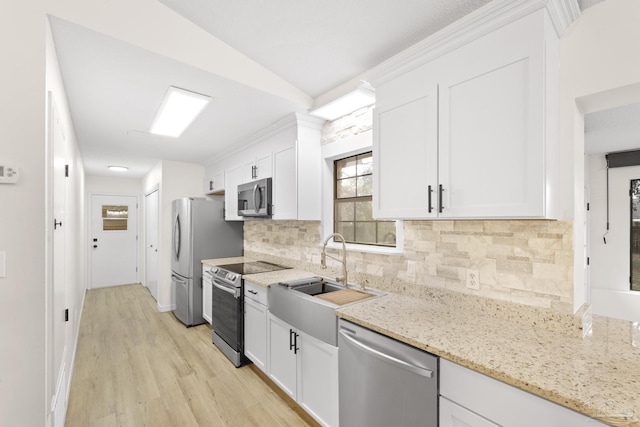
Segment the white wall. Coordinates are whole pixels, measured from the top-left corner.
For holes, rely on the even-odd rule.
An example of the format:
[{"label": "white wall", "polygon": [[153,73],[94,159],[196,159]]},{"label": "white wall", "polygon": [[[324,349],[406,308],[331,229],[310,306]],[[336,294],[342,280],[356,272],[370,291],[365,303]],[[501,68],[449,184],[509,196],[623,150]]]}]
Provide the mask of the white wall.
[{"label": "white wall", "polygon": [[[51,93],[60,117],[65,137],[66,162],[69,166],[69,176],[66,180],[66,198],[63,229],[65,236],[65,251],[64,255],[66,287],[66,306],[69,310],[69,321],[66,325],[67,333],[65,363],[66,386],[60,391],[67,391],[66,395],[55,396],[57,418],[64,414],[72,375],[71,368],[73,364],[79,331],[79,323],[86,286],[86,247],[85,174],[66,97],[52,36],[47,22],[46,29],[46,90]],[[47,258],[47,271],[46,288],[51,289],[52,260],[50,252]],[[59,367],[53,366],[54,372],[47,372],[45,381],[52,381]],[[57,314],[48,311],[45,324],[49,325],[49,319]],[[47,414],[47,423],[51,423],[53,414]],[[51,307],[47,294],[47,311]],[[46,359],[51,357],[48,347]],[[47,146],[49,150],[52,142],[48,141]],[[52,333],[47,326],[46,334]],[[48,204],[52,197],[47,196]],[[52,385],[47,383],[48,390]]]},{"label": "white wall", "polygon": [[589,8],[571,27],[560,43],[560,151],[560,180],[562,184],[559,195],[566,200],[574,200],[573,211],[566,211],[561,215],[574,220],[574,309],[579,308],[588,299],[588,293],[584,291],[584,262],[582,248],[584,241],[582,226],[584,219],[584,138],[583,114],[594,111],[596,103],[607,104],[609,108],[620,105],[608,98],[607,93],[619,95],[629,91],[615,89],[636,84],[640,81],[640,56],[637,51],[640,38],[640,27],[637,23],[640,16],[640,3],[636,0],[608,0]]},{"label": "white wall", "polygon": [[[22,175],[17,185],[0,185],[0,252],[6,252],[6,277],[0,279],[0,412],[3,426],[40,426],[44,424],[45,404],[45,239],[45,119],[45,16],[36,14],[45,1],[37,0],[32,2],[20,2],[3,5],[0,15],[0,49],[3,65],[0,69],[0,80],[5,82],[3,95],[0,101],[0,127],[2,134],[0,141],[0,156],[2,163],[17,165]],[[12,13],[5,13],[8,7]]]},{"label": "white wall", "polygon": [[175,306],[175,299],[171,287],[171,250],[172,228],[172,200],[184,197],[204,197],[204,184],[205,169],[203,165],[163,160],[150,170],[142,180],[143,195],[158,185],[159,191],[159,215],[158,252],[158,278],[157,301],[158,310],[163,311],[173,310]]}]

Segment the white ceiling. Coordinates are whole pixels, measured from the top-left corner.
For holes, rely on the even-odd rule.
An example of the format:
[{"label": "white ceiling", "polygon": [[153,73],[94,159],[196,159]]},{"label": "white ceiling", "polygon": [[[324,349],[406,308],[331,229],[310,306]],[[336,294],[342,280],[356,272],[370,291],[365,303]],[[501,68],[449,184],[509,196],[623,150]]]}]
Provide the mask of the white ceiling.
[{"label": "white ceiling", "polygon": [[[52,31],[78,142],[87,174],[140,178],[161,159],[207,164],[219,154],[230,150],[253,134],[293,112],[305,112],[309,106],[273,95],[114,39],[63,20],[51,17]],[[268,0],[225,1],[221,0],[157,0],[313,98],[315,98],[354,78],[408,47],[485,4],[490,0],[373,0]],[[184,134],[176,139],[150,135],[146,132],[167,88],[172,85],[211,96],[213,101]],[[106,167],[111,164],[128,166],[131,170],[124,175],[108,171]],[[602,0],[578,0],[583,10]]]},{"label": "white ceiling", "polygon": [[587,114],[585,116],[585,152],[589,154],[599,154],[622,151],[640,149],[640,104],[632,104],[634,105],[625,106]]}]

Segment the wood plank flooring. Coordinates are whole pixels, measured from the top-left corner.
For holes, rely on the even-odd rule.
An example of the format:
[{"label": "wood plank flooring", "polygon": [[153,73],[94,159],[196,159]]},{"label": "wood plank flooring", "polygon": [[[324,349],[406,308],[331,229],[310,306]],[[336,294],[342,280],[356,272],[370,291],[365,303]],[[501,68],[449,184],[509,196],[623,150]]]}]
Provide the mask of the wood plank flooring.
[{"label": "wood plank flooring", "polygon": [[187,328],[170,313],[157,313],[155,301],[146,288],[138,284],[86,291],[74,372],[71,386],[66,423],[66,427],[215,426],[318,426],[313,420],[253,365],[236,368],[211,342],[211,330],[208,324]]}]

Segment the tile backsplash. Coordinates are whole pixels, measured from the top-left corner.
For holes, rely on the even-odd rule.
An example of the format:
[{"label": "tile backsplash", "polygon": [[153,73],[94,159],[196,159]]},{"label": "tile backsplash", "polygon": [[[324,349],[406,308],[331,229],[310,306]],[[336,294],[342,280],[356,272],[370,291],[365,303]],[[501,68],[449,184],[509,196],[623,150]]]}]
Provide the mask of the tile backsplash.
[{"label": "tile backsplash", "polygon": [[[466,294],[542,308],[564,313],[573,313],[573,268],[572,223],[567,221],[531,220],[439,221],[404,221],[404,250],[402,254],[383,254],[349,251],[347,257],[349,281],[382,290],[419,297],[430,297],[432,288],[441,288],[460,294]],[[329,270],[320,270],[322,246],[320,221],[246,221],[244,226],[245,238],[245,255],[283,263],[329,277],[340,274],[340,263],[328,260]],[[480,290],[473,290],[466,288],[467,269],[478,270]],[[329,253],[336,256],[338,251],[330,248]]]}]

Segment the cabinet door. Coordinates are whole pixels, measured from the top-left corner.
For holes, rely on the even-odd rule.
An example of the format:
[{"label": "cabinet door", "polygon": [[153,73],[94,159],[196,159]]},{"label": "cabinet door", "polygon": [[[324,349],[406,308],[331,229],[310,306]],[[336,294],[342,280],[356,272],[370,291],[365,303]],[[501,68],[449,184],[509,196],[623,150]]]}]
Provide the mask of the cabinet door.
[{"label": "cabinet door", "polygon": [[297,189],[296,150],[295,146],[288,146],[273,152],[273,163],[274,167],[273,174],[273,219],[297,219]]},{"label": "cabinet door", "polygon": [[458,405],[443,397],[439,397],[439,427],[499,427],[498,425],[470,411],[463,407]]},{"label": "cabinet door", "polygon": [[273,157],[271,153],[266,153],[257,157],[256,164],[256,170],[257,176],[256,174],[257,179],[262,179],[272,177],[272,165]]},{"label": "cabinet door", "polygon": [[298,348],[299,346],[297,365],[298,376],[297,389],[297,402],[322,425],[329,426],[338,426],[338,348],[323,342],[298,330]]},{"label": "cabinet door", "polygon": [[[377,101],[373,116],[373,155],[374,165],[373,216],[378,219],[427,218],[436,216],[437,174],[437,140],[438,136],[437,87],[435,83],[424,83],[427,78],[419,69],[382,86],[377,92]],[[431,207],[429,204],[431,194]]]},{"label": "cabinet door", "polygon": [[267,343],[267,310],[265,306],[248,298],[244,298],[245,313],[244,347],[245,355],[259,368],[266,373]]},{"label": "cabinet door", "polygon": [[528,28],[527,21],[500,30],[448,54],[441,65],[449,71],[440,81],[439,90],[439,179],[444,188],[443,217],[544,217],[544,169],[543,78],[542,43],[535,43],[536,38],[530,35],[536,28]]},{"label": "cabinet door", "polygon": [[254,157],[249,160],[243,162],[242,169],[242,183],[250,182],[256,180],[257,173],[256,168],[256,163]]},{"label": "cabinet door", "polygon": [[202,278],[203,284],[203,294],[202,299],[203,309],[202,314],[203,312],[203,317],[210,325],[212,322],[212,282],[204,277]]},{"label": "cabinet door", "polygon": [[290,325],[269,313],[267,315],[267,322],[269,340],[267,362],[267,372],[269,377],[288,395],[295,400],[296,398],[296,355],[291,347],[295,340],[294,339],[295,330]]},{"label": "cabinet door", "polygon": [[225,170],[225,220],[242,220],[237,211],[238,201],[238,194],[237,189],[238,185],[242,183],[242,166],[237,166],[237,167]]}]

